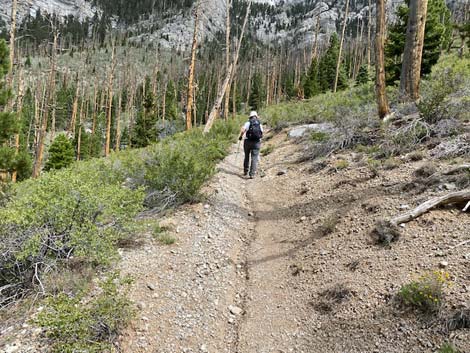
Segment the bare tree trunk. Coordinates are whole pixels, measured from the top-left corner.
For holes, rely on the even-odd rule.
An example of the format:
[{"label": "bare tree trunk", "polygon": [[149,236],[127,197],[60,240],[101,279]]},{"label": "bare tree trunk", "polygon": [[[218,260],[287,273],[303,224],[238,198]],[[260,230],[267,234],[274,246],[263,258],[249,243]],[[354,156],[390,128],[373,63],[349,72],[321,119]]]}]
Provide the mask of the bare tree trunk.
[{"label": "bare tree trunk", "polygon": [[192,45],[191,54],[191,59],[189,68],[188,79],[187,95],[186,114],[186,130],[190,130],[192,127],[192,114],[193,98],[194,89],[193,85],[195,69],[196,54],[197,50],[198,39],[200,8],[201,4],[201,0],[198,0],[196,4],[194,19],[194,28]]},{"label": "bare tree trunk", "polygon": [[17,0],[13,0],[11,7],[11,21],[10,32],[9,55],[9,68],[7,81],[7,85],[11,90],[13,87],[13,70],[15,58],[15,42],[16,28],[17,6]]},{"label": "bare tree trunk", "polygon": [[246,12],[242,29],[239,40],[237,44],[236,51],[233,61],[229,68],[224,82],[222,86],[219,90],[216,101],[213,106],[204,130],[204,133],[208,133],[214,123],[217,116],[217,112],[222,102],[223,97],[226,91],[228,85],[232,78],[234,70],[238,62],[239,54],[245,31],[248,20],[250,14],[252,1],[250,0]]},{"label": "bare tree trunk", "polygon": [[[23,72],[21,69],[19,72],[19,86],[17,98],[17,106],[16,108],[17,120],[20,120],[21,118],[23,107],[24,89],[24,85]],[[15,149],[15,153],[16,157],[19,153],[20,147],[20,137],[19,133],[15,133],[15,139],[14,145]],[[17,171],[16,169],[12,172],[11,180],[14,184],[17,180]]]},{"label": "bare tree trunk", "polygon": [[386,94],[385,71],[385,60],[384,56],[385,36],[385,0],[377,0],[377,12],[376,16],[377,20],[376,27],[376,92],[379,116],[381,120],[389,114],[389,109],[388,100]]},{"label": "bare tree trunk", "polygon": [[427,13],[427,0],[411,0],[409,7],[409,15],[407,27],[406,39],[400,81],[400,96],[403,101],[415,101],[419,99],[419,93],[421,70],[422,55],[424,43],[424,36]]},{"label": "bare tree trunk", "polygon": [[[112,61],[109,75],[108,84],[108,96],[107,119],[106,131],[105,152],[105,157],[108,157],[110,153],[111,135],[111,128],[113,97],[113,93],[114,73],[116,62],[116,56],[115,41],[113,41],[112,48]],[[145,88],[145,81],[144,86]]]},{"label": "bare tree trunk", "polygon": [[57,50],[58,36],[58,32],[54,30],[54,38],[52,50],[52,62],[49,80],[49,89],[45,95],[44,114],[43,119],[39,133],[35,159],[33,170],[32,177],[35,178],[39,177],[41,171],[43,159],[44,147],[44,142],[48,124],[48,117],[51,94],[54,94],[55,88],[55,74],[56,66],[55,58]]},{"label": "bare tree trunk", "polygon": [[338,55],[336,69],[336,73],[334,85],[333,92],[336,92],[337,90],[338,81],[341,62],[342,60],[342,52],[345,34],[346,26],[348,18],[349,12],[349,0],[346,0],[346,7],[345,11],[341,37],[340,42],[339,52]]},{"label": "bare tree trunk", "polygon": [[77,74],[76,89],[75,95],[72,107],[72,114],[70,122],[70,125],[68,129],[68,133],[72,136],[76,135],[75,134],[76,123],[78,111],[78,103],[80,91],[80,86],[78,80],[78,76]]},{"label": "bare tree trunk", "polygon": [[118,101],[116,119],[116,133],[115,150],[117,153],[120,149],[121,141],[121,116],[122,96],[122,89],[120,86],[119,90],[120,89]]},{"label": "bare tree trunk", "polygon": [[[226,0],[226,67],[227,71],[230,66],[230,60],[231,62],[230,53],[230,48],[231,44],[230,37],[230,30],[231,26],[230,19],[230,10],[232,1],[230,0]],[[230,95],[231,83],[230,85],[230,81],[228,85],[225,94],[224,118],[223,119],[228,120],[229,111]]]},{"label": "bare tree trunk", "polygon": [[367,66],[368,72],[370,71],[371,61],[371,45],[372,47],[371,41],[371,37],[372,17],[372,7],[371,0],[368,0],[368,34],[367,53]]},{"label": "bare tree trunk", "polygon": [[84,100],[85,102],[84,95],[84,91],[85,89],[83,85],[82,90],[82,98],[79,115],[79,122],[78,126],[79,130],[78,129],[77,144],[77,154],[76,158],[79,162],[81,158],[81,151],[82,131],[83,120],[84,108]]}]

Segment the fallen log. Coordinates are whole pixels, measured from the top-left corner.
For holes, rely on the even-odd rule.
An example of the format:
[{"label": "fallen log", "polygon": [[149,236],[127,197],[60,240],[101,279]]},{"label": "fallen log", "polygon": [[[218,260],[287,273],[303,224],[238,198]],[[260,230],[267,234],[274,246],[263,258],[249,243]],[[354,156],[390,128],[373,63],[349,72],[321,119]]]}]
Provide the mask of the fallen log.
[{"label": "fallen log", "polygon": [[460,191],[451,193],[443,196],[435,197],[423,203],[414,209],[408,212],[398,216],[390,220],[390,224],[397,226],[401,224],[409,222],[417,218],[423,214],[439,206],[450,204],[468,202],[470,201],[470,189]]}]

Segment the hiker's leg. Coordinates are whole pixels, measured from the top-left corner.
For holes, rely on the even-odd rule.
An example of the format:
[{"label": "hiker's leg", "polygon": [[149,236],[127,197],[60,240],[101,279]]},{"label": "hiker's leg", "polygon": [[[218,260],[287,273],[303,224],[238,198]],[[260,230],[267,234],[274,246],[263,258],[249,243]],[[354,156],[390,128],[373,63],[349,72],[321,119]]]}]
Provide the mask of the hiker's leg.
[{"label": "hiker's leg", "polygon": [[259,155],[260,153],[261,143],[259,142],[255,143],[254,143],[251,150],[251,161],[250,176],[254,177],[256,173],[258,165],[259,159]]},{"label": "hiker's leg", "polygon": [[247,175],[249,170],[250,154],[251,149],[250,148],[249,142],[250,141],[246,140],[244,142],[244,155],[245,153],[244,162],[244,175]]}]

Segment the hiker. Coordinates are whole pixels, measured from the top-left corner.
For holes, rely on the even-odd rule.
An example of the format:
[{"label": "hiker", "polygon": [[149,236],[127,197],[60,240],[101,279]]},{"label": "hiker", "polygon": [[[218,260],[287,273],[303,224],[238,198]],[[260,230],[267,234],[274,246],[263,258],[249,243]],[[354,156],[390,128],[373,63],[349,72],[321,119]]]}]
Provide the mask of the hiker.
[{"label": "hiker", "polygon": [[[240,132],[239,141],[241,141],[245,136],[244,145],[244,150],[245,154],[244,163],[244,177],[249,175],[250,179],[253,179],[256,173],[257,168],[259,159],[259,155],[261,147],[261,140],[263,136],[263,128],[259,120],[258,115],[256,111],[251,111],[249,117],[249,121],[245,123]],[[251,165],[250,162],[250,156],[251,158]]]}]

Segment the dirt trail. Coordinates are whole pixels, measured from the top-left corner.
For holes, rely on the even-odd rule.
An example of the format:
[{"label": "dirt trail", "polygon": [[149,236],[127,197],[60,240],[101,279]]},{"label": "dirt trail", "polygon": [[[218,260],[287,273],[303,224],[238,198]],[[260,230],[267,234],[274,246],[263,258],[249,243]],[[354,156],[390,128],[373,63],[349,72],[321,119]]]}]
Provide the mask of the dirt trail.
[{"label": "dirt trail", "polygon": [[235,147],[234,152],[220,164],[218,173],[205,191],[209,198],[206,204],[186,206],[176,212],[167,223],[174,224],[173,234],[177,239],[176,245],[168,246],[160,245],[147,233],[143,247],[123,251],[122,271],[136,279],[131,292],[131,299],[137,303],[139,310],[139,318],[120,340],[124,352],[258,352],[291,351],[299,334],[295,301],[281,276],[285,276],[287,264],[282,255],[292,246],[281,242],[286,236],[282,217],[277,218],[276,209],[287,193],[279,183],[274,183],[274,176],[248,180],[240,176],[241,154],[237,155]]},{"label": "dirt trail", "polygon": [[[377,219],[393,216],[442,191],[429,190],[422,194],[404,193],[400,186],[409,182],[413,173],[423,162],[404,163],[395,169],[381,171],[380,176],[372,178],[362,159],[350,151],[334,156],[319,165],[299,161],[303,147],[286,139],[286,135],[278,134],[267,143],[275,145],[275,151],[262,159],[260,177],[250,181],[240,176],[242,157],[234,151],[219,166],[218,172],[206,188],[207,203],[181,207],[166,222],[175,226],[171,232],[177,239],[176,245],[160,245],[147,233],[143,246],[123,251],[122,271],[135,278],[130,297],[138,306],[138,318],[121,338],[122,351],[126,353],[289,353],[361,353],[365,352],[388,353],[435,353],[444,342],[453,342],[464,352],[470,351],[470,334],[469,329],[447,332],[442,324],[449,314],[470,305],[470,279],[468,246],[453,247],[469,238],[470,218],[454,209],[435,210],[402,228],[402,238],[390,248],[379,247],[371,241],[370,232]],[[438,269],[442,261],[446,261],[446,269],[452,276],[453,286],[446,289],[446,301],[440,318],[430,320],[397,309],[392,300],[400,287],[426,271]],[[338,170],[337,160],[348,161],[349,167]]]}]

